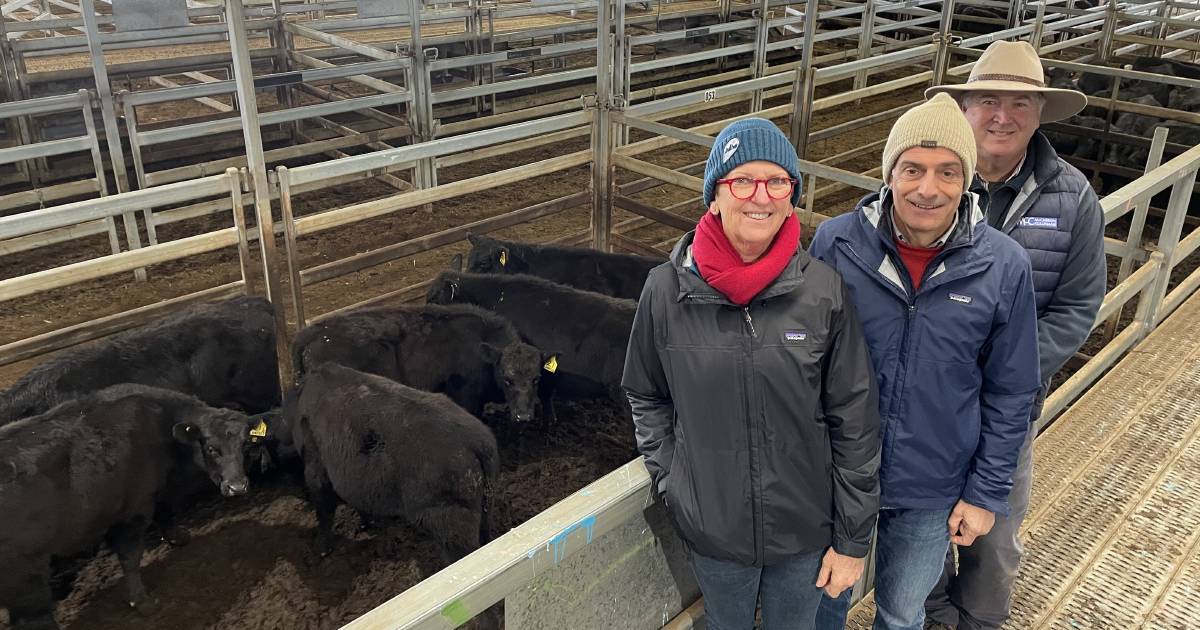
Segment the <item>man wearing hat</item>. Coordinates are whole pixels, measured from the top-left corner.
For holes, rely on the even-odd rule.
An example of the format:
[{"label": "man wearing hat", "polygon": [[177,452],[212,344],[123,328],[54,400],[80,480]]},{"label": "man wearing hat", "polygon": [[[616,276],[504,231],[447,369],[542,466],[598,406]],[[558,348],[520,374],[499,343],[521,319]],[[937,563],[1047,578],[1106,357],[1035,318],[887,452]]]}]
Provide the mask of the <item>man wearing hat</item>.
[{"label": "man wearing hat", "polygon": [[[1103,215],[1096,195],[1082,173],[1057,155],[1045,136],[1037,131],[1040,123],[1063,120],[1083,110],[1087,98],[1080,92],[1046,87],[1040,60],[1030,43],[998,41],[989,46],[974,67],[966,84],[931,87],[925,96],[947,93],[956,98],[972,128],[978,152],[976,190],[987,196],[987,223],[1013,238],[1027,250],[1032,264],[1038,321],[1038,342],[1043,385],[1030,420],[1037,420],[1049,381],[1087,338],[1105,293],[1106,268],[1103,247]],[[970,547],[959,549],[957,574],[952,552],[946,556],[945,573],[926,605],[929,618],[942,626],[967,630],[1001,628],[1009,614],[1011,597],[1023,550],[1017,536],[1028,509],[1032,480],[1033,431],[1020,449],[1008,517],[998,517],[990,535]]]},{"label": "man wearing hat", "polygon": [[[890,131],[883,154],[884,187],[861,201],[855,211],[823,222],[816,232],[809,252],[841,273],[862,324],[878,384],[882,442],[875,584],[876,630],[920,630],[925,619],[924,602],[938,580],[950,542],[969,547],[988,533],[996,516],[1008,513],[1007,501],[1020,446],[1025,442],[1034,398],[1040,386],[1033,285],[1028,254],[1011,239],[987,225],[976,194],[967,190],[978,159],[972,130],[952,97],[940,95],[902,115]],[[817,625],[821,628],[843,628],[849,598],[823,599]]]}]

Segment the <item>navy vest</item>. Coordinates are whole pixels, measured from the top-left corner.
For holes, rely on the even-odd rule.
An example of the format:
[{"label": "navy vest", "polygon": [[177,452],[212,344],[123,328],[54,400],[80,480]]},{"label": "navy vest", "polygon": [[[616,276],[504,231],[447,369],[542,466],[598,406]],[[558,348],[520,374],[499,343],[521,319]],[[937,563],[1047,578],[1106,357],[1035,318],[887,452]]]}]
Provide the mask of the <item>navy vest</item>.
[{"label": "navy vest", "polygon": [[1004,216],[1001,230],[1027,250],[1032,266],[1037,311],[1040,318],[1043,314],[1056,289],[1072,243],[1072,231],[1086,199],[1094,198],[1094,192],[1085,176],[1075,167],[1060,159],[1042,132],[1035,132],[1028,149],[1036,152],[1035,170],[1024,184]]}]

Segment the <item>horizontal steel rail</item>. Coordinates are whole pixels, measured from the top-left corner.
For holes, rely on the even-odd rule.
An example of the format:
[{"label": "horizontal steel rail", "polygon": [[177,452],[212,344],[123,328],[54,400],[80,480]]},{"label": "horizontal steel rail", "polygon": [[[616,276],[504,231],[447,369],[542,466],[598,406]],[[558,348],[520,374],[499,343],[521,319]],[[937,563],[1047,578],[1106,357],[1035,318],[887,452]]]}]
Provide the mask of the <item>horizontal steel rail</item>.
[{"label": "horizontal steel rail", "polygon": [[[265,89],[284,84],[321,81],[379,72],[400,71],[412,66],[409,59],[395,59],[357,63],[327,68],[305,69],[290,72],[262,75],[255,78],[256,86]],[[232,80],[223,80],[214,82],[170,88],[125,93],[121,100],[136,106],[233,93],[237,88]]]},{"label": "horizontal steel rail", "polygon": [[[259,123],[264,126],[347,112],[408,102],[413,99],[408,90],[377,95],[349,99],[268,112],[259,115]],[[241,118],[228,118],[218,120],[149,131],[138,132],[139,142],[145,146],[198,138],[213,134],[241,130]]]},{"label": "horizontal steel rail", "polygon": [[36,158],[49,157],[75,152],[91,150],[92,144],[90,137],[85,136],[43,142],[27,145],[0,149],[0,164],[7,164]]},{"label": "horizontal steel rail", "polygon": [[73,225],[97,219],[112,217],[128,212],[191,201],[230,192],[228,176],[222,174],[115,195],[71,203],[24,213],[0,217],[0,240]]},{"label": "horizontal steel rail", "polygon": [[734,31],[754,28],[759,24],[758,20],[752,19],[744,19],[725,23],[666,32],[628,37],[628,45],[633,46],[661,43]]},{"label": "horizontal steel rail", "polygon": [[593,77],[596,73],[596,68],[584,68],[522,78],[451,90],[434,92],[432,99],[433,104],[438,104],[493,94],[526,89],[535,89],[557,84],[573,82]]},{"label": "horizontal steel rail", "polygon": [[630,64],[630,73],[641,73],[672,66],[720,58],[754,51],[755,43],[744,44],[686,54],[663,57],[655,60],[639,62]]},{"label": "horizontal steel rail", "polygon": [[409,162],[479,148],[493,144],[554,132],[589,123],[591,119],[591,112],[578,112],[518,123],[504,127],[484,130],[447,138],[441,138],[424,143],[335,160],[314,165],[298,167],[290,170],[292,185],[299,185],[387,167],[394,163]]},{"label": "horizontal steel rail", "polygon": [[84,105],[79,95],[75,94],[62,95],[20,100],[0,104],[0,119],[4,119],[22,116],[47,114],[80,109]]},{"label": "horizontal steel rail", "polygon": [[71,264],[0,281],[0,302],[68,286],[95,279],[143,268],[151,265],[238,245],[238,228],[230,227],[193,236]]},{"label": "horizontal steel rail", "polygon": [[445,70],[494,63],[500,63],[511,60],[522,61],[575,53],[595,51],[595,42],[588,40],[583,41],[554,44],[532,48],[517,48],[504,51],[474,55],[467,55],[437,60],[426,65],[431,70]]}]

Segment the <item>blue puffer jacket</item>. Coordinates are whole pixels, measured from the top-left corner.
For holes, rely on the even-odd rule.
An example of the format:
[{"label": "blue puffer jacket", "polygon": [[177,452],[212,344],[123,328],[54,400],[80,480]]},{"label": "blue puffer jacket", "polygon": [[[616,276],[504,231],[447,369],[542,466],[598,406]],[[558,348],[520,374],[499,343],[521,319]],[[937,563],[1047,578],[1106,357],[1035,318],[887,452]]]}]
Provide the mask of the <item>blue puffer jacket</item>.
[{"label": "blue puffer jacket", "polygon": [[1008,514],[1007,500],[1018,453],[1028,431],[1031,407],[1040,383],[1035,305],[1029,258],[1016,242],[987,226],[974,193],[965,194],[957,225],[943,250],[930,262],[916,295],[894,242],[889,189],[864,198],[854,212],[821,223],[811,244],[810,254],[834,267],[845,279],[864,331],[878,382],[882,433],[881,498],[882,508],[949,509],[960,499],[999,514]]}]

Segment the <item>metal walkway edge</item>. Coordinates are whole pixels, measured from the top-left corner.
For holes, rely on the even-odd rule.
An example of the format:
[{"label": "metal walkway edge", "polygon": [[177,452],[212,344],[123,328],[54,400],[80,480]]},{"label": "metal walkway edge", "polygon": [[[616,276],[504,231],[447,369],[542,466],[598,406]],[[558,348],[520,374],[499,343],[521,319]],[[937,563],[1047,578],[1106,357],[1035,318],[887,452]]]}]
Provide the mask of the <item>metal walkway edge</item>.
[{"label": "metal walkway edge", "polygon": [[[1121,629],[1142,628],[1184,629],[1200,627],[1200,297],[1197,293],[1186,302],[1102,378],[1035,441],[1035,475],[1030,512],[1022,529],[1026,552],[1013,599],[1012,615],[1005,628]],[[848,628],[869,628],[875,607],[869,597],[853,609]]]}]

